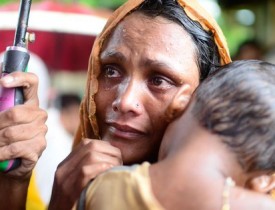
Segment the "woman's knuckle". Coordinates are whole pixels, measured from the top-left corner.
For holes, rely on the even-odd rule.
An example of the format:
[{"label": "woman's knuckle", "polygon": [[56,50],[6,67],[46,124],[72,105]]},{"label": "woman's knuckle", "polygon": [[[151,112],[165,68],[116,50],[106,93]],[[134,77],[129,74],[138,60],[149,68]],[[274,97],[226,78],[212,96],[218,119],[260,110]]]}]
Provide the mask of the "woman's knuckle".
[{"label": "woman's knuckle", "polygon": [[96,150],[97,146],[96,142],[94,141],[90,141],[87,146],[88,146],[89,150],[93,150],[92,151]]},{"label": "woman's knuckle", "polygon": [[12,127],[10,127],[6,128],[3,132],[3,137],[7,139],[14,139],[15,135],[15,133],[16,133]]},{"label": "woman's knuckle", "polygon": [[40,138],[40,142],[39,147],[40,148],[39,151],[41,151],[41,154],[43,150],[44,151],[45,150],[47,146],[47,142],[45,138]]},{"label": "woman's knuckle", "polygon": [[87,166],[83,166],[82,168],[81,166],[80,173],[80,178],[83,179],[89,174],[89,171]]},{"label": "woman's knuckle", "polygon": [[15,121],[17,121],[21,114],[20,115],[20,111],[17,110],[15,106],[14,108],[10,109],[7,113],[7,116],[8,120]]},{"label": "woman's knuckle", "polygon": [[11,157],[16,157],[19,152],[19,149],[16,145],[12,144],[10,145],[9,145],[7,149]]},{"label": "woman's knuckle", "polygon": [[48,117],[48,115],[46,111],[41,109],[39,109],[36,114],[37,118],[37,120],[43,122],[43,123],[47,121]]},{"label": "woman's knuckle", "polygon": [[48,127],[45,123],[42,127],[42,133],[45,134],[48,132]]},{"label": "woman's knuckle", "polygon": [[104,171],[108,169],[109,167],[110,169],[110,164],[109,164],[105,162],[104,162],[100,164],[100,171]]},{"label": "woman's knuckle", "polygon": [[63,179],[63,171],[61,169],[63,164],[62,163],[62,162],[58,164],[57,169],[55,175],[55,180],[58,182]]},{"label": "woman's knuckle", "polygon": [[35,74],[31,72],[27,73],[29,74],[31,82],[36,85],[37,83],[38,85],[39,80],[38,76]]},{"label": "woman's knuckle", "polygon": [[89,152],[88,154],[89,158],[89,162],[93,162],[91,163],[97,162],[97,158],[98,159],[96,154],[92,152]]},{"label": "woman's knuckle", "polygon": [[37,128],[39,133],[39,134],[44,135],[46,134],[48,130],[48,126],[44,124],[41,125]]},{"label": "woman's knuckle", "polygon": [[79,144],[80,146],[84,146],[89,144],[90,140],[91,139],[84,138]]},{"label": "woman's knuckle", "polygon": [[44,120],[47,120],[48,116],[47,112],[45,110],[41,110],[41,115]]}]

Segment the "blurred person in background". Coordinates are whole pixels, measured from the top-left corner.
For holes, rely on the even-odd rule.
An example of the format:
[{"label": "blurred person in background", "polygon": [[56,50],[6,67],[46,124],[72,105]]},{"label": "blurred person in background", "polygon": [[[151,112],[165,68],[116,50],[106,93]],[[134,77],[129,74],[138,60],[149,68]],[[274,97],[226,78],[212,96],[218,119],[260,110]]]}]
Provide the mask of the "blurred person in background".
[{"label": "blurred person in background", "polygon": [[233,56],[233,60],[245,60],[250,59],[263,60],[264,56],[264,52],[263,48],[260,43],[256,40],[247,40],[243,42],[239,45],[239,46],[237,51],[234,57]]},{"label": "blurred person in background", "polygon": [[67,133],[72,137],[74,136],[79,125],[79,110],[81,99],[81,98],[78,94],[74,93],[63,93],[58,96],[55,105],[58,110],[59,110],[60,116],[60,121]]}]

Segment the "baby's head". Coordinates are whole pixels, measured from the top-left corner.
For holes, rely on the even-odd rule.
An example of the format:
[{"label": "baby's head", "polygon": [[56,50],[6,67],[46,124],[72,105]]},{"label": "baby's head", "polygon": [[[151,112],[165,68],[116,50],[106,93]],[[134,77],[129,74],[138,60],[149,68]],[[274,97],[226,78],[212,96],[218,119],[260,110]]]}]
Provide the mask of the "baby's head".
[{"label": "baby's head", "polygon": [[199,87],[194,96],[194,105],[191,112],[198,121],[200,125],[212,133],[219,135],[224,143],[237,155],[239,162],[246,172],[258,171],[275,172],[275,66],[271,64],[260,61],[242,61],[234,62],[222,68]]},{"label": "baby's head", "polygon": [[[192,116],[198,124],[210,133],[219,136],[222,142],[235,154],[239,164],[246,173],[262,172],[267,175],[275,173],[275,65],[260,61],[251,60],[245,61],[237,61],[223,67],[203,82],[197,89],[186,111],[181,117],[183,119]],[[177,123],[171,123],[168,128],[170,133],[179,133],[178,129],[189,123],[187,119],[184,124],[176,125]],[[182,102],[180,95],[177,96],[170,108],[178,110]],[[164,142],[161,147],[168,147],[174,142],[167,143],[164,137]],[[171,135],[169,138],[174,139]],[[184,132],[188,132],[187,128]]]}]

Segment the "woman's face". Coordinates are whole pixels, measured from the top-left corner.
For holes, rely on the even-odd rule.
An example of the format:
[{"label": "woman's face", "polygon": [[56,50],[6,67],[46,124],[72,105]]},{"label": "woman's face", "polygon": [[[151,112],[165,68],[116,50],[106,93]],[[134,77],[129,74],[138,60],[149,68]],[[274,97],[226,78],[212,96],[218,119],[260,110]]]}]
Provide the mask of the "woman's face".
[{"label": "woman's face", "polygon": [[101,64],[101,73],[98,78],[99,84],[99,88],[95,97],[95,101],[97,106],[97,117],[102,139],[109,142],[114,146],[119,148],[122,153],[124,164],[138,163],[144,161],[149,161],[156,160],[163,133],[168,123],[165,116],[165,112],[173,98],[179,89],[185,86],[189,96],[199,84],[199,71],[196,64],[195,47],[193,42],[186,31],[179,25],[161,17],[150,18],[138,12],[134,12],[128,16],[118,25],[109,38],[105,42],[100,56]]}]

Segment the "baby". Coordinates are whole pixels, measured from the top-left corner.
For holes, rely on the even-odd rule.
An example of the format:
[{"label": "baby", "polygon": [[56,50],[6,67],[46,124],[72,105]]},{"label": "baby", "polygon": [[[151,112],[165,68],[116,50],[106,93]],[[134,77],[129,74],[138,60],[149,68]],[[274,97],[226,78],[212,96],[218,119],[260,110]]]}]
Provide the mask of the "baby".
[{"label": "baby", "polygon": [[168,111],[169,117],[179,116],[168,127],[163,138],[159,154],[159,161],[151,165],[146,162],[140,165],[116,167],[102,174],[92,181],[83,192],[75,208],[80,209],[111,210],[134,210],[138,209],[147,210],[163,209],[176,210],[268,210],[275,209],[275,202],[269,194],[275,189],[275,128],[275,66],[265,62],[253,60],[237,61],[223,67],[200,85],[194,94],[186,110],[182,110],[187,101],[184,97],[183,90],[178,93]]}]

